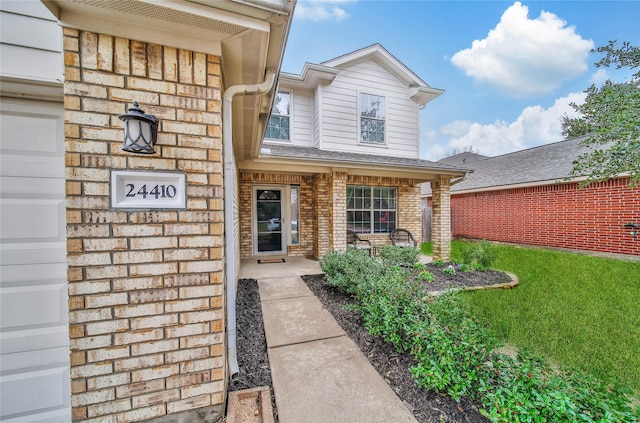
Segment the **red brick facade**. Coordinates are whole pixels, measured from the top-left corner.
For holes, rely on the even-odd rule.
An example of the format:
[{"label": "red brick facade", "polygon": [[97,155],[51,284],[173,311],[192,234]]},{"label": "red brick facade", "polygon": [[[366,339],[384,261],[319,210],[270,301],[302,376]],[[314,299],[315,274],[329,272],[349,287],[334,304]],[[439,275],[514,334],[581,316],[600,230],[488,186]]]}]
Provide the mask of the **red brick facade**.
[{"label": "red brick facade", "polygon": [[451,193],[452,236],[492,240],[496,241],[622,254],[640,255],[640,234],[634,236],[622,225],[632,222],[640,223],[640,188],[632,189],[627,186],[629,179],[617,179],[606,182],[593,184],[581,190],[576,183],[570,183],[461,194]]}]

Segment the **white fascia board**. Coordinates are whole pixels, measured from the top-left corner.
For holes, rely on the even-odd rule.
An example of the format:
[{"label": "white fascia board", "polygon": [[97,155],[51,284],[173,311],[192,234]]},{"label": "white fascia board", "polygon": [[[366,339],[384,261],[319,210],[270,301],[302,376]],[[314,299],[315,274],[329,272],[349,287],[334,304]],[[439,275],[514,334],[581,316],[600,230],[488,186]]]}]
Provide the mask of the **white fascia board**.
[{"label": "white fascia board", "polygon": [[321,81],[333,81],[339,72],[339,70],[334,68],[309,63],[305,63],[302,73],[298,75],[283,72],[280,75],[280,80],[288,86],[311,89],[315,88],[319,83]]},{"label": "white fascia board", "polygon": [[416,102],[419,106],[423,106],[427,103],[433,100],[444,93],[444,90],[420,86],[422,87],[410,87],[410,98]]}]

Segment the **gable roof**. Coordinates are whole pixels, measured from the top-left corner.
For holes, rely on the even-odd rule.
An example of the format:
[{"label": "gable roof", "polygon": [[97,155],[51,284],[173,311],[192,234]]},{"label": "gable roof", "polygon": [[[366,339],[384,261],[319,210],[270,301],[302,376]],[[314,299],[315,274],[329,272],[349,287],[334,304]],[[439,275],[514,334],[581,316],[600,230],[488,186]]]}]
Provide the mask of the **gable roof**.
[{"label": "gable roof", "polygon": [[364,61],[374,60],[411,89],[411,98],[421,106],[442,94],[444,90],[432,88],[412,71],[379,44],[369,46],[318,64],[305,63],[302,73],[298,75],[287,73],[281,73],[281,81],[285,81],[289,84],[311,88],[321,80],[333,80],[339,71]]},{"label": "gable roof", "polygon": [[464,176],[470,170],[454,166],[425,160],[368,154],[352,153],[323,150],[317,148],[278,144],[265,142],[258,158],[248,161],[239,162],[238,167],[242,170],[265,170],[294,171],[298,173],[316,173],[329,172],[333,170],[344,170],[357,174],[373,176],[384,176],[408,178],[413,178],[417,183],[437,179],[439,175],[446,175],[454,178]]},{"label": "gable roof", "polygon": [[[442,159],[437,163],[463,166],[471,168],[475,171],[465,180],[451,187],[451,192],[478,191],[483,191],[509,187],[515,185],[536,185],[551,184],[564,181],[569,175],[573,167],[572,162],[580,155],[591,150],[579,143],[587,137],[579,137],[492,157],[488,157],[470,153],[463,153]],[[423,194],[429,194],[430,190],[428,186],[423,186]]]}]

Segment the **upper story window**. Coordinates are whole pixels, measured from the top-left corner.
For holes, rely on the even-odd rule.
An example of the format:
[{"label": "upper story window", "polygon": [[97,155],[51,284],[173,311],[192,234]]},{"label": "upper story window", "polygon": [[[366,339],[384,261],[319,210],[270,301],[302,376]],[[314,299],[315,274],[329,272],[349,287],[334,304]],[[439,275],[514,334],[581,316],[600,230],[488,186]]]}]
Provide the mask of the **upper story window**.
[{"label": "upper story window", "polygon": [[265,138],[286,141],[290,141],[290,93],[285,91],[278,91],[275,99],[273,108],[267,126],[265,134]]},{"label": "upper story window", "polygon": [[385,144],[385,132],[386,110],[386,104],[385,97],[370,94],[360,93],[360,141],[366,143],[381,144]]}]

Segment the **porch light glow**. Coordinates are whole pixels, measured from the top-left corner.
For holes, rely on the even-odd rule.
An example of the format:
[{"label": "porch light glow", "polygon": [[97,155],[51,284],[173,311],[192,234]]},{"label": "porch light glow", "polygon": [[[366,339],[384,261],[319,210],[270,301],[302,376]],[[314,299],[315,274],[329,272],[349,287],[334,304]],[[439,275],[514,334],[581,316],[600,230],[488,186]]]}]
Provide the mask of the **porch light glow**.
[{"label": "porch light glow", "polygon": [[130,113],[119,115],[119,118],[125,122],[125,134],[123,150],[134,153],[147,154],[154,154],[155,151],[153,147],[157,140],[158,120],[156,117],[150,114],[146,114],[140,109],[137,101],[134,101],[133,107],[128,109]]}]

